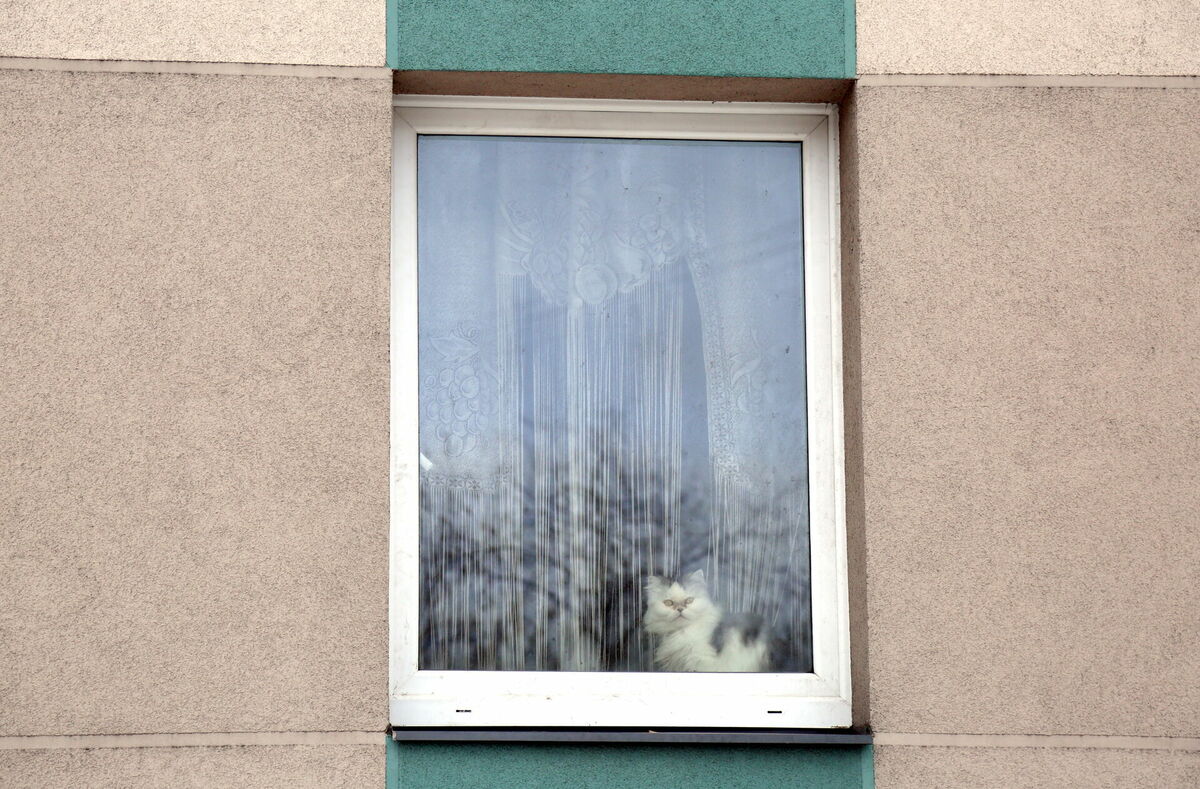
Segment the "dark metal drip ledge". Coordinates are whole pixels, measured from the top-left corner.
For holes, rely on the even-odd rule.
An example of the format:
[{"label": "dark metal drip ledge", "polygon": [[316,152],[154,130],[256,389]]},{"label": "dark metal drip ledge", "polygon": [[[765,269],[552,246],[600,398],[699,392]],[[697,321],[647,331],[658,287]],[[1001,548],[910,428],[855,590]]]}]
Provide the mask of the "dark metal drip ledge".
[{"label": "dark metal drip ledge", "polygon": [[402,728],[390,728],[391,737],[398,742],[503,742],[526,743],[649,743],[716,744],[807,745],[867,745],[873,742],[872,734],[845,730],[770,730],[756,729],[734,730],[632,729],[594,729],[452,728]]}]

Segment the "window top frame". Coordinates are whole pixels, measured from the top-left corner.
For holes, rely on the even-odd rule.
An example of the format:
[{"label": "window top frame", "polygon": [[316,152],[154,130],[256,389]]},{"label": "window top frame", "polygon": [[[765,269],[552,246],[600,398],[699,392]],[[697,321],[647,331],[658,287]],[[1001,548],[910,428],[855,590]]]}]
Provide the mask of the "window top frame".
[{"label": "window top frame", "polygon": [[[740,728],[838,728],[850,726],[850,655],[846,557],[842,409],[837,108],[830,104],[808,104],[430,96],[394,96],[391,270],[391,381],[389,662],[390,718],[392,726],[488,727],[493,726],[670,726]],[[416,657],[418,559],[416,547],[418,486],[416,163],[417,136],[423,134],[802,142],[805,315],[807,354],[814,672],[810,674],[671,674],[667,683],[663,673],[418,671]]]}]

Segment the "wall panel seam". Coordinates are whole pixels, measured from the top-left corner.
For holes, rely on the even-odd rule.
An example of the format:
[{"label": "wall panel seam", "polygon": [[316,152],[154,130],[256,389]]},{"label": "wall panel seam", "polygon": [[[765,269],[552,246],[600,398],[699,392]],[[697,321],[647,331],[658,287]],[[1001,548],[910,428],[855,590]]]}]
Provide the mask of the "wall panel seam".
[{"label": "wall panel seam", "polygon": [[1011,74],[859,74],[857,85],[864,87],[965,87],[986,88],[1009,87],[1031,88],[1036,87],[1087,88],[1200,89],[1200,76],[1153,76]]},{"label": "wall panel seam", "polygon": [[0,57],[0,69],[108,73],[154,73],[253,76],[273,76],[319,78],[364,79],[390,79],[392,72],[389,68],[364,66],[334,66],[287,64],[163,61],[98,60],[48,58]]},{"label": "wall panel seam", "polygon": [[881,746],[1014,748],[1073,748],[1135,750],[1200,751],[1200,737],[1104,735],[978,734],[937,734],[892,732],[888,733],[875,732],[873,744]]},{"label": "wall panel seam", "polygon": [[186,747],[276,746],[310,745],[317,746],[383,745],[387,735],[382,731],[279,731],[275,732],[233,732],[61,735],[0,736],[0,750],[95,749]]}]

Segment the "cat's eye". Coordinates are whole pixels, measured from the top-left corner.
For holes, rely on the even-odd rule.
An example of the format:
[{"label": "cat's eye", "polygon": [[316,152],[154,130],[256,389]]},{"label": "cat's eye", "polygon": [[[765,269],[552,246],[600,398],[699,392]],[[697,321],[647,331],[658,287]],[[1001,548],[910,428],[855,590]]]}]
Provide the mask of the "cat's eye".
[{"label": "cat's eye", "polygon": [[685,605],[689,605],[694,602],[694,598],[692,597],[688,597],[684,602]]},{"label": "cat's eye", "polygon": [[668,607],[674,607],[675,604],[673,600],[668,599],[663,601],[664,605]]}]

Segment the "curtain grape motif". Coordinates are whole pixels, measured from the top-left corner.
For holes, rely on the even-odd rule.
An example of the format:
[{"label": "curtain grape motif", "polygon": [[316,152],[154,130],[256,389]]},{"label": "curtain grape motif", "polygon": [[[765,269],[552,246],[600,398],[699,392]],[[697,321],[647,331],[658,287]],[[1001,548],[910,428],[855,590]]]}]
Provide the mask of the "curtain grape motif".
[{"label": "curtain grape motif", "polygon": [[423,419],[432,426],[439,448],[448,457],[455,458],[472,451],[479,445],[483,421],[495,412],[495,379],[481,364],[478,340],[480,329],[465,321],[441,336],[429,338],[429,344],[442,363],[422,381],[423,403]]}]

